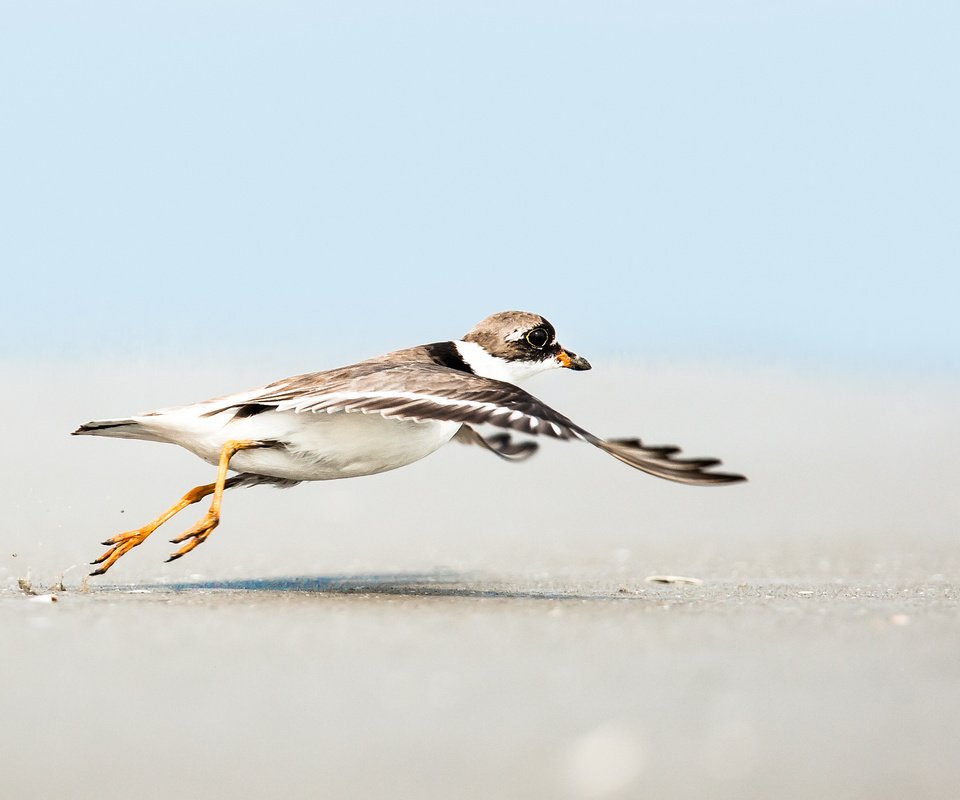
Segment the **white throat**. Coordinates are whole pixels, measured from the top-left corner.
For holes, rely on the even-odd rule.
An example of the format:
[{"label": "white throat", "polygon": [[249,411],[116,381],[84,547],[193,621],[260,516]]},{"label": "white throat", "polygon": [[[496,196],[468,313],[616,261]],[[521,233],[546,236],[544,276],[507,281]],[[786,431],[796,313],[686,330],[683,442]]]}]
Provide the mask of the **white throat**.
[{"label": "white throat", "polygon": [[476,374],[482,377],[516,384],[536,374],[557,368],[561,365],[553,358],[548,358],[542,361],[510,361],[490,354],[481,346],[474,342],[458,340],[453,343],[464,361],[472,370]]}]

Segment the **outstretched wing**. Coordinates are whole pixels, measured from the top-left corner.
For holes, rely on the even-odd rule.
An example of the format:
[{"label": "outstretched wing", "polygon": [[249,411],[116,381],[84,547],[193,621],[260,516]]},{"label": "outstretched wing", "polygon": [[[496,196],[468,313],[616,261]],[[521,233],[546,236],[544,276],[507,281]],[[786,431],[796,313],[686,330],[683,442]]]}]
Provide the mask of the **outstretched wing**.
[{"label": "outstretched wing", "polygon": [[721,463],[715,459],[684,459],[675,457],[680,451],[673,447],[646,447],[637,439],[602,440],[519,387],[509,383],[493,380],[431,364],[401,363],[385,367],[381,364],[362,364],[341,375],[336,372],[316,373],[273,384],[238,406],[264,406],[301,413],[353,413],[378,414],[386,418],[419,421],[454,421],[473,426],[487,424],[531,435],[544,435],[563,440],[577,439],[590,443],[626,464],[661,478],[684,483],[702,485],[731,483],[745,480],[739,475],[707,471]]},{"label": "outstretched wing", "polygon": [[440,365],[417,363],[400,363],[387,366],[380,364],[360,364],[341,377],[335,372],[317,373],[273,384],[255,397],[245,399],[244,404],[259,404],[287,411],[321,413],[352,412],[375,413],[387,418],[420,421],[455,421],[475,425],[489,424],[533,435],[546,435],[561,439],[582,438],[590,435],[566,417],[515,385],[449,369]]}]

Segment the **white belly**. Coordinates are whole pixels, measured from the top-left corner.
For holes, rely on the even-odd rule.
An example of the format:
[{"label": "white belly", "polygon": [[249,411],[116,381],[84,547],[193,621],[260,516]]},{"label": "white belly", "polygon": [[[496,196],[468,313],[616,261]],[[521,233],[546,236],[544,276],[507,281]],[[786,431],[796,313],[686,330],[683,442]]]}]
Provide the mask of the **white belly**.
[{"label": "white belly", "polygon": [[193,452],[211,464],[217,464],[221,448],[228,440],[269,440],[283,443],[282,447],[242,450],[231,459],[230,468],[235,471],[295,480],[325,480],[374,474],[407,465],[432,453],[448,442],[460,427],[460,423],[435,421],[420,422],[386,419],[378,415],[365,415],[361,413],[305,413],[270,411],[233,421],[231,413],[190,421],[194,424],[164,427],[164,438]]}]

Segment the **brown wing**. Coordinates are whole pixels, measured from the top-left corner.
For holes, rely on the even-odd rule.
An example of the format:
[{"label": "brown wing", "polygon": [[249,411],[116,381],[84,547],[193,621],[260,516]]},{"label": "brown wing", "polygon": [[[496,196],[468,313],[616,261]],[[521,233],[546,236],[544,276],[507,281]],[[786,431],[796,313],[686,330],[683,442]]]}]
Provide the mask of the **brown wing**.
[{"label": "brown wing", "polygon": [[673,447],[646,447],[637,439],[604,440],[592,434],[527,392],[512,384],[453,370],[439,365],[418,363],[398,363],[385,366],[382,362],[361,364],[346,370],[307,375],[274,384],[245,403],[301,413],[352,413],[379,414],[386,418],[420,421],[454,421],[473,426],[487,424],[531,435],[544,435],[564,440],[577,439],[590,443],[626,464],[661,478],[684,483],[702,485],[731,483],[746,480],[740,475],[706,471],[722,463],[716,459],[683,459],[675,457],[679,450]]}]

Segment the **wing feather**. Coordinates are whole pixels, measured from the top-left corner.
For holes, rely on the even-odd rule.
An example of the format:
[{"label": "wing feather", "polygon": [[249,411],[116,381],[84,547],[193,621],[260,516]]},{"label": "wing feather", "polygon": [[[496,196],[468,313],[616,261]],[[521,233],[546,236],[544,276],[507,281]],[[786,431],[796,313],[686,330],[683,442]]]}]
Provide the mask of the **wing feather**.
[{"label": "wing feather", "polygon": [[534,454],[539,447],[536,442],[528,441],[515,442],[510,433],[502,432],[485,437],[468,425],[463,424],[453,438],[461,443],[481,446],[503,459],[510,461],[519,461],[524,460]]},{"label": "wing feather", "polygon": [[516,385],[449,369],[440,365],[419,363],[360,364],[348,373],[317,373],[274,384],[246,402],[299,413],[352,413],[379,414],[387,418],[416,421],[454,421],[473,426],[486,424],[531,435],[544,435],[563,440],[579,439],[588,442],[630,466],[661,478],[687,484],[708,485],[738,482],[746,479],[739,475],[707,471],[722,462],[712,458],[686,459],[674,457],[681,451],[675,446],[646,446],[638,439],[602,440]]}]

